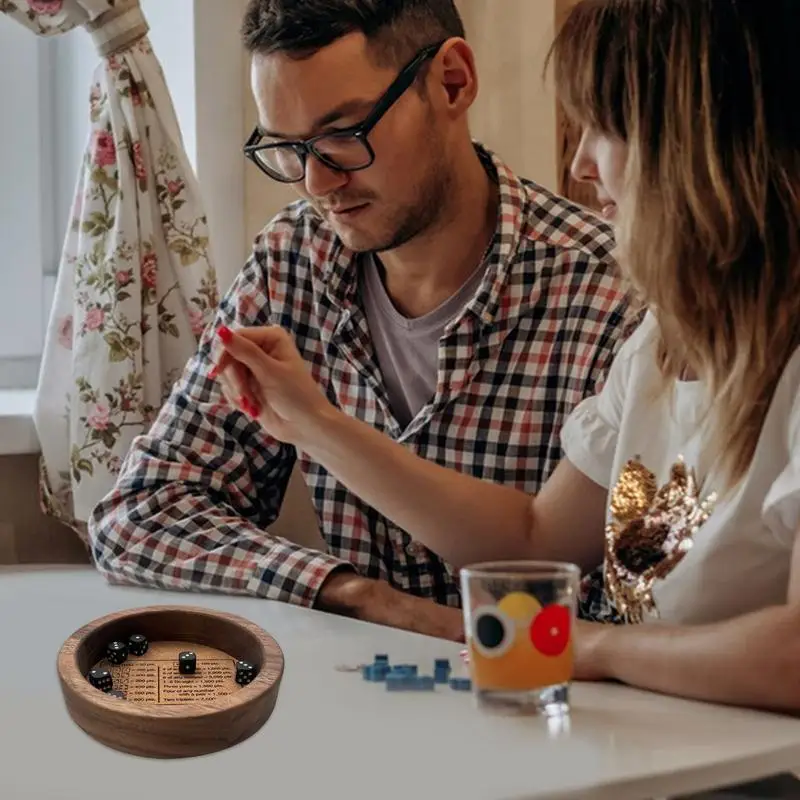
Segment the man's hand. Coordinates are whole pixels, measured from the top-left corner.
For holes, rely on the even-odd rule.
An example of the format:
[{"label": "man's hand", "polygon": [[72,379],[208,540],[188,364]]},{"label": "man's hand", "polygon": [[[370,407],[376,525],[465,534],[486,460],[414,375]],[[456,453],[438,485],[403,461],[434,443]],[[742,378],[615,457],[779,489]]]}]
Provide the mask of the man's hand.
[{"label": "man's hand", "polygon": [[319,609],[354,617],[358,619],[435,637],[460,642],[464,642],[463,615],[460,609],[444,606],[427,599],[416,597],[390,587],[387,583],[370,579],[345,571],[332,573],[320,590],[317,603]]}]

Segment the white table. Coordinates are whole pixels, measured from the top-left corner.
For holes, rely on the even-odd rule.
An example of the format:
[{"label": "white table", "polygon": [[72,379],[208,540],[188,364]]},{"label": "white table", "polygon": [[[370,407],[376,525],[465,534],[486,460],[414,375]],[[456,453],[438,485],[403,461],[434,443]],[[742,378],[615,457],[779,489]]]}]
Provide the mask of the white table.
[{"label": "white table", "polygon": [[[576,685],[573,689],[574,710],[569,731],[549,730],[544,719],[496,716],[476,710],[471,695],[440,688],[436,693],[390,693],[356,674],[336,672],[336,664],[370,661],[376,652],[387,652],[394,662],[415,662],[430,667],[437,656],[458,662],[458,645],[278,603],[242,598],[109,587],[92,569],[0,570],[0,797],[4,800],[81,800],[98,797],[133,800],[150,797],[202,800],[209,798],[255,798],[379,800],[488,800],[556,798],[641,798],[679,794],[762,777],[800,765],[800,720],[676,700],[615,685]],[[55,669],[56,654],[64,640],[85,623],[113,611],[163,603],[205,606],[246,616],[274,635],[285,653],[285,673],[274,715],[255,736],[228,750],[200,758],[163,761],[133,757],[102,746],[76,727],[65,710]]]}]

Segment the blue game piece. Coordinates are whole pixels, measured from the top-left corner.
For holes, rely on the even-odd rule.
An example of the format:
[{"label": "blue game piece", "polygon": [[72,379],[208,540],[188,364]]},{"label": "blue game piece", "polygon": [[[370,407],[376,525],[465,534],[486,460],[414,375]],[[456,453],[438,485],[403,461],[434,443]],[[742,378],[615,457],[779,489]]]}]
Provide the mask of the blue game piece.
[{"label": "blue game piece", "polygon": [[410,689],[414,678],[410,676],[403,673],[396,673],[392,672],[386,676],[386,687],[388,691],[401,691]]},{"label": "blue game piece", "polygon": [[434,665],[434,679],[436,683],[446,684],[448,682],[451,671],[450,663],[448,659],[436,659]]},{"label": "blue game piece", "polygon": [[398,674],[390,674],[386,679],[386,686],[388,691],[434,691],[434,679],[430,676],[418,676]]},{"label": "blue game piece", "polygon": [[449,682],[450,688],[457,691],[471,691],[471,680],[468,678],[457,678],[451,678]]},{"label": "blue game piece", "polygon": [[391,673],[401,675],[399,674],[410,676],[416,676],[418,672],[418,666],[414,664],[399,664],[391,667]]},{"label": "blue game piece", "polygon": [[380,662],[372,665],[365,665],[362,669],[362,676],[365,680],[373,682],[380,682],[384,680],[388,674],[390,669],[388,665]]}]

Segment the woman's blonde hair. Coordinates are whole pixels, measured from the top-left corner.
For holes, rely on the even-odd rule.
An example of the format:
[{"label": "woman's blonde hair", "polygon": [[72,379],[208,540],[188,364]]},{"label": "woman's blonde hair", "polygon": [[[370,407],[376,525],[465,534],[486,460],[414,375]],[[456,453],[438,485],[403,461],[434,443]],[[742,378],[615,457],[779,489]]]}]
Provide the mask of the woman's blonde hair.
[{"label": "woman's blonde hair", "polygon": [[716,406],[707,446],[731,488],[748,470],[777,383],[800,338],[800,0],[581,0],[569,14],[550,51],[558,95],[568,115],[580,123],[624,140],[628,146],[625,196],[619,209],[618,250],[620,266],[636,297],[654,312],[659,322],[661,372],[667,389],[687,368],[707,383]]}]

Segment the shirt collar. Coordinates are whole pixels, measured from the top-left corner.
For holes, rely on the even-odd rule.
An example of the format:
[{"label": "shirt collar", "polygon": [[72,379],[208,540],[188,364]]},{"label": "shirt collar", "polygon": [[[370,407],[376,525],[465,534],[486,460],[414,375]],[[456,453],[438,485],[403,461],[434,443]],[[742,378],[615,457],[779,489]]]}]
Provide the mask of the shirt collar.
[{"label": "shirt collar", "polygon": [[[476,142],[476,149],[484,166],[494,183],[499,194],[496,230],[484,256],[486,267],[483,280],[477,292],[465,309],[465,313],[471,313],[485,325],[491,325],[501,306],[501,302],[519,247],[528,213],[529,195],[523,183],[501,158]],[[459,318],[452,322],[458,324]]]},{"label": "shirt collar", "polygon": [[[530,200],[528,190],[502,159],[476,141],[474,145],[483,165],[499,193],[496,231],[483,257],[487,263],[484,278],[478,290],[464,310],[478,317],[483,324],[491,324],[500,308],[502,295],[521,240]],[[326,291],[333,303],[343,309],[347,309],[356,302],[358,283],[358,267],[360,255],[345,246],[338,237],[333,236],[326,278]],[[457,324],[464,315],[460,314],[451,324]]]}]

